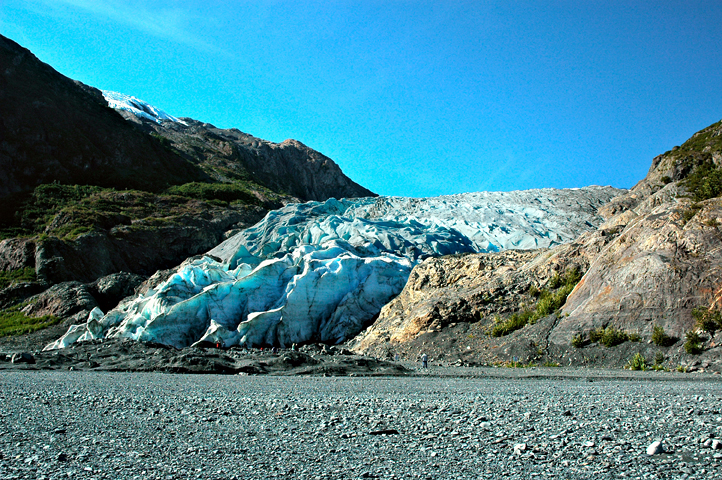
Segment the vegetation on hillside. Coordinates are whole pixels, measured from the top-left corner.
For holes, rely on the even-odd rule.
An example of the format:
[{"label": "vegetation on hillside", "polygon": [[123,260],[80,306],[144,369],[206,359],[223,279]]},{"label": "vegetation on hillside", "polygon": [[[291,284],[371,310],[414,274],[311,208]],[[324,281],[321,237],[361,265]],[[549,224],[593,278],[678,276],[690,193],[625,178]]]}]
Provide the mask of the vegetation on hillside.
[{"label": "vegetation on hillside", "polygon": [[696,327],[701,330],[708,333],[713,337],[717,331],[722,330],[722,312],[713,308],[698,307],[692,310],[692,315],[696,321]]},{"label": "vegetation on hillside", "polygon": [[697,332],[691,331],[686,332],[686,340],[684,344],[684,348],[687,353],[692,354],[698,354],[703,351],[702,340],[700,336]]},{"label": "vegetation on hillside", "polygon": [[675,151],[679,154],[685,154],[694,152],[703,154],[713,152],[718,152],[722,151],[722,134],[720,134],[722,127],[722,121],[719,121],[702,130],[694,135],[683,144]]},{"label": "vegetation on hillside", "polygon": [[498,319],[489,332],[492,337],[499,337],[507,335],[528,325],[533,324],[540,319],[557,311],[563,306],[567,298],[581,278],[581,274],[578,268],[567,269],[563,277],[556,273],[548,283],[547,288],[539,290],[533,285],[528,293],[538,300],[534,306],[513,314],[507,320]]},{"label": "vegetation on hillside", "polygon": [[722,195],[722,170],[711,161],[708,160],[699,165],[684,179],[682,183],[691,198],[696,202],[702,201]]},{"label": "vegetation on hillside", "polygon": [[626,332],[611,326],[589,330],[588,334],[580,333],[574,336],[571,341],[571,345],[576,348],[581,348],[590,343],[595,343],[610,348],[621,344],[628,341],[633,342],[640,342],[641,338],[639,334]]},{"label": "vegetation on hillside", "polygon": [[32,282],[36,280],[36,273],[34,269],[30,267],[21,269],[8,271],[0,271],[0,290],[4,289],[11,284],[17,282]]},{"label": "vegetation on hillside", "polygon": [[670,346],[676,343],[677,339],[668,335],[665,331],[663,327],[658,325],[654,325],[651,340],[656,345],[665,347]]},{"label": "vegetation on hillside", "polygon": [[[106,230],[118,225],[129,225],[135,221],[143,219],[147,225],[170,220],[181,215],[200,214],[214,207],[224,208],[241,205],[265,205],[253,193],[250,186],[240,182],[232,184],[205,184],[196,182],[172,187],[162,194],[156,194],[135,190],[120,190],[87,185],[42,184],[36,187],[32,193],[22,196],[17,196],[7,202],[0,214],[0,239],[21,236],[31,236],[46,234],[68,239],[93,230]],[[279,196],[264,190],[264,194],[271,204],[278,201]]]},{"label": "vegetation on hillside", "polygon": [[240,202],[248,204],[260,205],[262,202],[247,189],[238,184],[213,184],[195,182],[171,187],[166,190],[167,194],[182,196],[188,198],[207,200],[212,201],[214,200],[227,203],[236,202]]},{"label": "vegetation on hillside", "polygon": [[722,169],[716,165],[713,159],[714,154],[722,153],[722,120],[708,127],[696,134],[680,146],[666,153],[674,159],[674,163],[683,174],[681,185],[687,190],[689,197],[698,202],[722,195]]},{"label": "vegetation on hillside", "polygon": [[33,332],[57,324],[62,320],[57,317],[52,315],[48,315],[40,317],[28,317],[21,310],[24,305],[17,305],[5,310],[0,310],[0,337],[12,335],[19,335]]}]

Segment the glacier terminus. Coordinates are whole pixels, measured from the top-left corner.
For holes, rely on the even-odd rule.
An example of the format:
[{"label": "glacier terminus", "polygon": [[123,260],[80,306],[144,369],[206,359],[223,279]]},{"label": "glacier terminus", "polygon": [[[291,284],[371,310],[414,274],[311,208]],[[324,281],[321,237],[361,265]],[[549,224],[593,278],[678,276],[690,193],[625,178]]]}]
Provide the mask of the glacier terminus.
[{"label": "glacier terminus", "polygon": [[582,232],[596,228],[603,220],[596,211],[623,190],[593,186],[577,189],[546,189],[510,192],[480,192],[429,198],[386,197],[347,199],[291,204],[269,213],[261,222],[236,234],[203,256],[187,260],[169,277],[143,294],[128,298],[106,314],[95,308],[85,324],[73,325],[61,338],[47,346],[46,350],[62,348],[78,341],[102,338],[124,338],[161,343],[179,348],[206,343],[234,346],[289,346],[295,343],[318,342],[337,344],[352,338],[373,322],[383,306],[401,292],[414,266],[425,259],[445,255],[547,247],[573,240]]}]

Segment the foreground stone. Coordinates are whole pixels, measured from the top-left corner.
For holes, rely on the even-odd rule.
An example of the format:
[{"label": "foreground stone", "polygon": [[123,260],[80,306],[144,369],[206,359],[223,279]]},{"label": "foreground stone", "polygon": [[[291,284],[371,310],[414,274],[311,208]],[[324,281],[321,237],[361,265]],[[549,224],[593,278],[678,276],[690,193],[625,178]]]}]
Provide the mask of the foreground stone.
[{"label": "foreground stone", "polygon": [[[671,381],[602,379],[589,382],[584,379],[482,379],[434,377],[360,378],[197,376],[84,372],[14,372],[0,375],[0,401],[3,405],[0,432],[0,475],[4,478],[150,478],[248,479],[291,478],[355,479],[362,478],[528,479],[533,477],[574,479],[659,478],[710,479],[722,476],[722,467],[715,451],[700,444],[700,437],[722,436],[719,406],[722,398],[719,380]],[[661,438],[669,452],[648,457],[645,451],[651,440]],[[483,422],[491,423],[489,430],[481,427]]]}]

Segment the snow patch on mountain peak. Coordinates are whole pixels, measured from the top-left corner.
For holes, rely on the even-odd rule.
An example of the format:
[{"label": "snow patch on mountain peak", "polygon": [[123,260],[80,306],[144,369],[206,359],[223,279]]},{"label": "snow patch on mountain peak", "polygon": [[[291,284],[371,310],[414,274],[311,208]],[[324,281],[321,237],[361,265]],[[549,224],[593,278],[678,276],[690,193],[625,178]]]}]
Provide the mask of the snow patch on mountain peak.
[{"label": "snow patch on mountain peak", "polygon": [[138,117],[141,117],[160,124],[167,121],[188,125],[181,120],[135,97],[116,92],[102,90],[101,92],[111,108],[122,111],[127,111]]}]

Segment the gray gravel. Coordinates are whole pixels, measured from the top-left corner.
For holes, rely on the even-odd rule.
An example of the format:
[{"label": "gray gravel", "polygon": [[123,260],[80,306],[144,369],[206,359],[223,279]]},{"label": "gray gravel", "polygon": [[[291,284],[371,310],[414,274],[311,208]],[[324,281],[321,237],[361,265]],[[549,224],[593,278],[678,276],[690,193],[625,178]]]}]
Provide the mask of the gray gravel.
[{"label": "gray gravel", "polygon": [[[137,373],[4,371],[0,376],[0,479],[66,478],[128,479],[235,478],[284,478],[317,479],[390,478],[408,479],[477,478],[636,478],[705,479],[722,478],[722,443],[713,440],[722,439],[722,383],[708,378],[692,381],[628,379],[498,378],[402,377],[397,378],[206,376]],[[648,456],[647,447],[660,439],[665,453]]]}]

